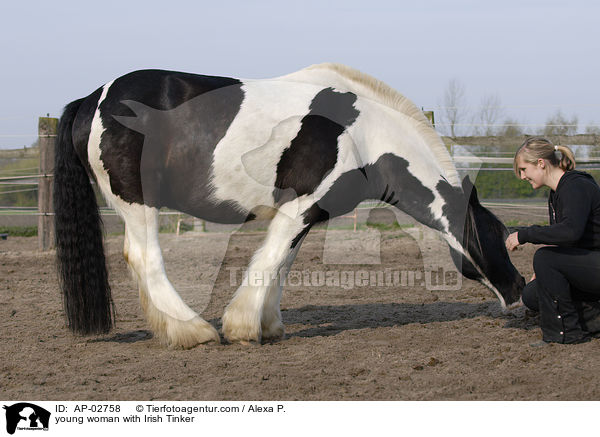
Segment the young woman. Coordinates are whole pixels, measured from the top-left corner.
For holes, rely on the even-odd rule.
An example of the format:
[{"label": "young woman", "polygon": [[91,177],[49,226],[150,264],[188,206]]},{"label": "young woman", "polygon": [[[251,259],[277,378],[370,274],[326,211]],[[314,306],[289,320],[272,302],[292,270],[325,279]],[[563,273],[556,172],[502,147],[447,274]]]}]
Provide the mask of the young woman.
[{"label": "young woman", "polygon": [[530,183],[535,190],[546,185],[551,189],[548,201],[550,220],[549,226],[533,226],[522,228],[507,237],[506,246],[509,251],[524,243],[544,244],[548,245],[537,250],[533,260],[534,276],[524,289],[522,295],[523,302],[527,307],[540,313],[540,322],[543,335],[543,342],[578,343],[589,340],[589,333],[600,331],[600,236],[600,188],[590,174],[574,170],[575,160],[572,152],[567,146],[555,146],[548,140],[541,138],[529,138],[517,151],[514,161],[514,174]]}]

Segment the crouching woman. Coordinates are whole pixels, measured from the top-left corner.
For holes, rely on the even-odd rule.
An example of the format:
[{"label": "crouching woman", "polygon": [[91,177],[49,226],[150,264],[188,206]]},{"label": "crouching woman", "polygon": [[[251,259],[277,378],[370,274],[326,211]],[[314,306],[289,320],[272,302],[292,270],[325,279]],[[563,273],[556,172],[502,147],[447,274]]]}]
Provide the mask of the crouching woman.
[{"label": "crouching woman", "polygon": [[509,235],[505,244],[509,251],[515,250],[518,246],[527,243],[548,245],[537,250],[533,260],[534,276],[524,289],[522,295],[523,303],[529,308],[540,313],[540,322],[544,342],[569,343],[580,343],[588,340],[591,333],[600,331],[600,222],[600,188],[592,176],[587,173],[574,170],[576,163],[572,152],[567,146],[555,146],[548,140],[541,138],[529,138],[517,151],[514,161],[514,173],[523,180],[528,181],[535,190],[545,186],[551,189],[548,200],[550,225],[525,227]]}]

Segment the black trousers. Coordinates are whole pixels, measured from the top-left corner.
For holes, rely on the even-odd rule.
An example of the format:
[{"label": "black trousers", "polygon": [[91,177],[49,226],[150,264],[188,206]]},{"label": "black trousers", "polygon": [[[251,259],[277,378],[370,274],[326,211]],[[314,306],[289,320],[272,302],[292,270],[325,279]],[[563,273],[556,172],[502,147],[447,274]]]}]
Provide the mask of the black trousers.
[{"label": "black trousers", "polygon": [[535,254],[533,262],[536,279],[527,284],[522,293],[523,303],[530,309],[540,312],[540,322],[543,335],[543,340],[548,342],[571,343],[576,342],[586,335],[585,316],[586,307],[585,302],[597,302],[600,298],[600,251],[592,251],[584,249],[552,246],[541,247]]}]

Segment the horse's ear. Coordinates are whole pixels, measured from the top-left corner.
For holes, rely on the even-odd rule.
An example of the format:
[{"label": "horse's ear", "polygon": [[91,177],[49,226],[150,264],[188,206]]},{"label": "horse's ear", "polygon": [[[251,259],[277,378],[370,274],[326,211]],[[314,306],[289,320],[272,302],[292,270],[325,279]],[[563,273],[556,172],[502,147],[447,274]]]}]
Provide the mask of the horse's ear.
[{"label": "horse's ear", "polygon": [[469,204],[474,205],[479,205],[478,194],[477,196],[477,191],[474,185],[470,180],[469,176],[467,174],[462,182],[463,191],[465,195],[465,197],[468,196]]}]

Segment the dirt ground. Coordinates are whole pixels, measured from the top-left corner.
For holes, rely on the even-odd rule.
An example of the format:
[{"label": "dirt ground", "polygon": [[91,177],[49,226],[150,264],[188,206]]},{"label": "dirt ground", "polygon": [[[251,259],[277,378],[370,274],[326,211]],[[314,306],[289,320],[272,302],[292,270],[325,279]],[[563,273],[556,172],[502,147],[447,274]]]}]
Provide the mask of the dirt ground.
[{"label": "dirt ground", "polygon": [[[542,337],[534,319],[521,308],[505,314],[493,294],[479,283],[453,276],[445,245],[418,228],[405,230],[313,230],[307,237],[295,263],[281,303],[287,338],[277,343],[259,345],[211,344],[188,350],[166,350],[149,331],[139,305],[136,288],[122,256],[122,236],[109,236],[106,245],[118,326],[110,335],[86,338],[72,335],[65,326],[55,272],[54,252],[38,253],[36,238],[11,237],[0,243],[0,399],[33,400],[599,400],[600,388],[595,377],[600,370],[600,362],[592,358],[600,352],[600,339],[582,345],[551,345],[537,349],[529,345]],[[260,232],[238,232],[231,235],[219,233],[162,234],[161,239],[169,277],[186,301],[219,329],[222,312],[241,280],[242,271],[265,234]],[[536,248],[530,244],[512,255],[514,265],[528,278],[532,275],[531,259]],[[440,273],[436,281],[424,281],[424,265]],[[442,275],[448,282],[440,285]]]}]

